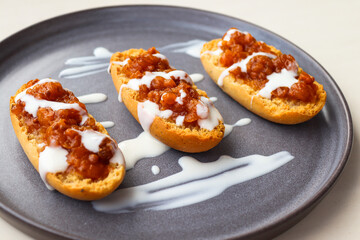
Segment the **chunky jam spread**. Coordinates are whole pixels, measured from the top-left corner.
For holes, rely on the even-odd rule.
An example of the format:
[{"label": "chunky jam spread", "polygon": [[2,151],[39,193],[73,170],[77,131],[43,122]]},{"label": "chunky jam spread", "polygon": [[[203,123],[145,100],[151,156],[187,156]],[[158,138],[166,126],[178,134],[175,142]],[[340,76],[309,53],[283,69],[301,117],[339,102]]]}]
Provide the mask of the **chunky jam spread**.
[{"label": "chunky jam spread", "polygon": [[[13,106],[11,110],[25,126],[27,130],[27,134],[34,134],[38,143],[42,143],[46,146],[60,146],[68,151],[67,160],[69,166],[66,171],[67,173],[71,172],[75,172],[83,178],[88,178],[95,180],[106,178],[109,172],[109,162],[115,152],[117,147],[115,142],[106,136],[99,146],[99,152],[95,153],[88,150],[82,143],[79,131],[91,130],[95,131],[99,130],[93,118],[88,118],[85,123],[81,124],[82,117],[79,111],[75,109],[62,109],[54,111],[51,107],[39,107],[36,118],[25,110],[25,103],[19,99]],[[76,98],[73,93],[63,88],[59,82],[47,82],[35,85],[40,80],[36,79],[27,83],[26,88],[36,85],[28,90],[27,88],[26,94],[34,96],[35,99],[66,103],[76,103],[83,109],[86,116],[88,116],[85,105]]]},{"label": "chunky jam spread", "polygon": [[[197,120],[201,118],[197,114],[197,105],[200,104],[200,96],[193,86],[188,82],[181,78],[172,76],[168,79],[157,75],[152,81],[149,88],[147,85],[140,85],[139,90],[138,101],[143,102],[147,100],[158,104],[160,110],[171,110],[173,113],[169,119],[171,121],[175,122],[178,116],[185,116],[184,119],[183,125],[187,127],[198,127]],[[132,77],[140,78],[144,76],[146,71],[155,72],[164,72],[168,73],[176,69],[171,68],[167,59],[162,59],[153,55],[159,52],[154,47],[147,50],[148,51],[135,57],[131,57],[127,64],[123,68],[123,73],[129,78],[134,78]]]},{"label": "chunky jam spread", "polygon": [[[234,30],[230,37],[225,34],[220,46],[223,52],[220,58],[220,64],[225,67],[229,67],[234,64],[246,58],[256,52],[261,52],[273,54],[275,58],[271,58],[267,56],[259,55],[252,57],[246,65],[247,69],[247,72],[242,72],[239,67],[229,72],[234,75],[237,80],[250,86],[256,90],[262,89],[268,81],[267,77],[273,73],[280,73],[282,69],[298,72],[298,66],[296,61],[293,56],[274,52],[271,48],[264,43],[256,40],[250,33],[243,33],[234,29]],[[316,95],[317,87],[314,83],[314,78],[302,70],[295,78],[299,81],[292,85],[290,89],[287,87],[279,87],[272,92],[272,98],[277,98],[275,97],[304,101],[302,102],[311,102],[316,100]],[[225,36],[228,41],[225,41]]]},{"label": "chunky jam spread", "polygon": [[150,72],[154,72],[156,71],[158,72],[175,70],[171,68],[167,59],[163,59],[156,56],[154,56],[154,54],[159,53],[154,47],[147,49],[147,52],[135,57],[131,56],[129,62],[123,67],[122,71],[127,77],[131,79],[134,78],[140,78],[144,75],[146,71]]}]

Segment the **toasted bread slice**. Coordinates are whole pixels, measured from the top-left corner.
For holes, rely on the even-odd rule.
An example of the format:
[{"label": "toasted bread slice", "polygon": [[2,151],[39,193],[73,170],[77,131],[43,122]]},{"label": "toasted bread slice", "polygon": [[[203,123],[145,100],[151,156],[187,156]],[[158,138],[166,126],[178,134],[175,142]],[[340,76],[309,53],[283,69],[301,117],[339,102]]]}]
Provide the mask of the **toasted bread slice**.
[{"label": "toasted bread slice", "polygon": [[[107,177],[96,180],[84,177],[74,171],[50,172],[46,172],[43,180],[47,183],[50,188],[52,187],[63,194],[75,199],[88,201],[100,199],[106,196],[115,190],[119,186],[123,179],[125,174],[125,163],[120,149],[116,148],[113,158],[114,161],[109,161],[109,172]],[[39,142],[39,136],[36,132],[30,133],[29,132],[27,124],[23,115],[19,114],[14,114],[12,110],[16,107],[15,97],[28,88],[25,83],[10,99],[10,116],[14,130],[23,149],[35,169],[39,172],[39,158],[42,151],[48,147],[43,141]],[[96,126],[99,134],[104,134],[108,137],[108,134],[104,127],[85,111],[89,121],[95,121]],[[46,158],[42,160],[52,160],[47,158]],[[37,121],[35,117],[33,121]],[[110,140],[113,141],[116,143],[113,139]]]},{"label": "toasted bread slice", "polygon": [[[185,126],[172,121],[165,117],[155,116],[150,121],[147,127],[142,123],[141,116],[139,116],[139,110],[141,113],[145,103],[139,101],[139,90],[130,88],[128,84],[130,80],[136,81],[141,79],[130,79],[124,72],[124,67],[127,63],[127,59],[133,59],[147,52],[142,49],[131,49],[123,52],[118,52],[113,55],[111,59],[111,73],[114,84],[117,91],[120,92],[119,96],[119,100],[122,100],[129,111],[133,116],[143,127],[147,131],[158,140],[175,149],[186,152],[201,152],[209,150],[218,144],[224,136],[224,125],[220,114],[207,97],[206,93],[196,88],[196,86],[192,84],[191,86],[206,103],[210,112],[208,118],[215,123],[213,127],[208,129],[197,126],[193,127]],[[151,105],[156,104],[151,102],[147,101]],[[175,69],[167,69],[171,71]]]},{"label": "toasted bread slice", "polygon": [[[316,97],[314,101],[306,102],[298,100],[276,97],[267,98],[260,95],[259,93],[262,89],[255,89],[244,81],[244,79],[239,79],[232,74],[228,74],[224,77],[224,71],[228,71],[226,67],[222,66],[220,59],[223,53],[220,47],[222,39],[216,39],[204,44],[201,53],[201,61],[204,68],[214,82],[218,84],[224,91],[243,106],[254,113],[270,121],[283,124],[297,124],[308,120],[314,117],[321,110],[325,103],[326,99],[326,93],[324,90],[322,85],[315,81],[313,83],[316,87]],[[281,55],[280,50],[265,44],[275,56]],[[298,66],[298,74],[300,74],[303,70]]]}]

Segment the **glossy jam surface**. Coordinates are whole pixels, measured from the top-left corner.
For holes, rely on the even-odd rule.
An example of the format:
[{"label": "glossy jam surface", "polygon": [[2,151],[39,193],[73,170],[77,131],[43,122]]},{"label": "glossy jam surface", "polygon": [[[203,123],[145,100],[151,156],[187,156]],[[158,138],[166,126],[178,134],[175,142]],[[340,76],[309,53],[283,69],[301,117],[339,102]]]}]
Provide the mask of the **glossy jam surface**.
[{"label": "glossy jam surface", "polygon": [[[241,61],[255,52],[261,52],[270,53],[277,57],[271,58],[267,56],[260,55],[252,57],[246,65],[246,72],[241,71],[239,67],[229,72],[234,75],[237,80],[250,86],[256,90],[262,89],[268,81],[267,77],[273,73],[280,73],[282,69],[298,72],[298,65],[293,56],[279,53],[272,52],[271,48],[264,43],[257,41],[251,34],[238,31],[234,31],[230,36],[229,41],[222,41],[220,48],[224,51],[220,58],[220,64],[225,67],[229,67],[235,63]],[[301,70],[296,78],[300,81],[292,85],[290,89],[287,87],[281,87],[272,91],[272,98],[283,98],[295,100],[299,100],[305,102],[311,102],[316,100],[316,95],[317,87],[314,83],[314,77]]]},{"label": "glossy jam surface", "polygon": [[144,75],[146,71],[150,72],[159,71],[161,72],[167,70],[167,71],[172,70],[167,59],[163,59],[153,55],[153,54],[160,53],[153,47],[149,49],[148,49],[146,53],[140,55],[135,57],[131,56],[127,64],[123,67],[122,71],[127,77],[131,79],[134,78],[140,78]]},{"label": "glossy jam surface", "polygon": [[[160,111],[171,110],[173,113],[169,119],[170,120],[175,122],[178,116],[185,116],[183,125],[187,126],[198,127],[197,120],[201,118],[197,114],[197,105],[200,104],[200,95],[192,85],[183,79],[173,76],[168,79],[157,75],[152,81],[149,87],[145,85],[140,85],[139,90],[138,101],[142,102],[148,100],[157,104],[158,104]],[[155,48],[150,48],[146,53],[142,54],[135,58],[131,58],[131,59],[126,66],[125,72],[128,77],[132,76],[141,72],[143,76],[144,74],[143,68],[146,72],[150,69],[155,69],[151,71],[157,71],[170,72],[174,70],[168,65],[168,61],[166,59],[167,65],[165,69],[164,59],[154,58],[153,54],[158,53]],[[128,69],[138,69],[139,63],[141,61],[141,70],[137,70],[137,72],[129,74],[127,72]]]},{"label": "glossy jam surface", "polygon": [[[246,34],[239,31],[235,31],[235,32],[231,34],[229,41],[222,41],[220,47],[223,51],[220,61],[221,65],[225,67],[228,67],[237,62],[245,58],[255,52],[262,52],[273,53],[269,47],[265,43],[257,41],[252,35],[248,33]],[[225,37],[227,33],[223,37]]]},{"label": "glossy jam surface", "polygon": [[[94,153],[85,148],[81,140],[81,136],[78,131],[91,130],[98,131],[94,118],[88,118],[86,122],[81,125],[82,117],[77,109],[63,109],[55,111],[51,107],[39,108],[36,117],[25,111],[25,103],[20,100],[18,100],[11,110],[24,124],[27,130],[27,134],[34,134],[38,143],[43,143],[48,146],[60,146],[68,151],[67,160],[69,165],[67,172],[75,172],[84,178],[90,178],[94,180],[105,178],[109,172],[109,161],[114,154],[116,149],[116,143],[109,138],[104,138],[99,147],[99,152]],[[86,111],[85,105],[78,101],[72,92],[66,90],[57,82],[48,82],[36,85],[32,88],[28,89],[26,93],[33,96],[37,99],[57,102],[70,103],[77,103],[80,107]],[[27,89],[35,84],[40,80],[32,80],[26,84]]]}]

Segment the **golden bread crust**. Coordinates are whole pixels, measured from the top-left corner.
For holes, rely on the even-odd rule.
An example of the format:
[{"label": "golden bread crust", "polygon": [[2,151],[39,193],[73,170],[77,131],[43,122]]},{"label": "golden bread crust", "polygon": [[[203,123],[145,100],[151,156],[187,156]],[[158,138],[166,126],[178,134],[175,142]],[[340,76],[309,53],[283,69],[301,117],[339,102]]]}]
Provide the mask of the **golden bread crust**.
[{"label": "golden bread crust", "polygon": [[[225,128],[222,122],[211,131],[204,129],[190,129],[182,126],[178,126],[174,123],[170,122],[165,119],[156,116],[150,128],[150,134],[160,141],[175,149],[186,152],[201,152],[206,151],[216,146],[222,139],[224,135]],[[139,122],[137,110],[138,101],[137,100],[138,92],[132,89],[124,87],[121,92],[122,101],[135,119]],[[119,92],[121,85],[128,83],[130,79],[125,76],[126,75],[121,72],[122,66],[115,64],[111,64],[111,74],[116,90]],[[114,53],[110,61],[110,62],[117,61],[123,61],[130,56],[136,56],[147,51],[140,49],[131,49],[126,51]],[[202,90],[196,89],[201,96],[207,97],[206,93]]]},{"label": "golden bread crust", "polygon": [[[125,174],[125,166],[118,164],[111,164],[111,169],[108,176],[105,179],[94,181],[90,179],[84,179],[75,173],[46,173],[46,182],[55,189],[63,194],[75,199],[88,201],[100,199],[108,195],[112,192],[119,186],[123,179]],[[11,112],[12,107],[15,105],[15,96],[26,89],[26,83],[16,92],[16,94],[10,98],[10,115],[12,124],[16,135],[25,153],[35,169],[39,172],[39,153],[41,150],[36,140],[36,136],[32,134],[28,134],[23,122],[16,115]],[[108,135],[106,129],[98,122],[96,122],[100,132]],[[89,113],[89,118],[94,118],[90,115]]]},{"label": "golden bread crust", "polygon": [[[322,85],[317,82],[313,82],[317,87],[317,101],[308,103],[298,101],[275,98],[271,100],[258,95],[258,91],[245,84],[240,84],[231,73],[223,79],[223,86],[220,88],[243,106],[254,113],[270,121],[283,124],[297,124],[306,121],[310,119],[320,112],[326,101],[326,93],[324,90]],[[219,65],[220,56],[209,54],[202,54],[206,51],[214,51],[218,49],[218,44],[222,39],[216,39],[206,43],[205,43],[201,51],[201,61],[206,71],[214,82],[217,83],[219,77],[226,68]],[[268,46],[276,53],[282,53],[272,46]]]}]

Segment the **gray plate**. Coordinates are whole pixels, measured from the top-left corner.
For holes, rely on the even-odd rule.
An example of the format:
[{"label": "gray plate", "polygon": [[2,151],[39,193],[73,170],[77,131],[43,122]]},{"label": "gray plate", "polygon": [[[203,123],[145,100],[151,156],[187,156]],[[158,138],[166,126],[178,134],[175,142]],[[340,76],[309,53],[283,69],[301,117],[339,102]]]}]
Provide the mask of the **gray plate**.
[{"label": "gray plate", "polygon": [[[4,217],[28,233],[38,238],[61,237],[84,239],[147,238],[171,239],[196,238],[224,238],[241,237],[268,238],[278,234],[297,222],[321,199],[334,183],[344,166],[349,154],[352,142],[352,125],[349,109],[341,92],[332,78],[314,59],[290,42],[267,30],[241,20],[217,14],[191,9],[154,6],[125,6],[90,10],[62,16],[32,26],[12,36],[0,43],[0,57],[1,125],[0,150],[1,154],[0,169],[0,205]],[[104,103],[88,105],[88,110],[98,121],[111,120],[117,124],[108,131],[118,141],[136,137],[142,130],[123,105],[119,103],[110,76],[104,72],[76,79],[58,79],[59,72],[65,68],[64,63],[67,58],[90,55],[95,47],[102,46],[112,51],[139,48],[159,47],[172,43],[198,39],[209,40],[221,37],[230,26],[252,33],[257,38],[293,55],[301,66],[326,88],[328,98],[324,110],[313,119],[305,123],[293,126],[275,124],[262,119],[243,108],[218,88],[205,73],[199,60],[181,53],[164,52],[173,66],[191,73],[203,73],[207,78],[198,83],[198,87],[219,98],[215,105],[221,110],[225,122],[234,124],[239,118],[250,117],[252,124],[237,128],[215,148],[205,153],[192,155],[202,161],[213,161],[223,154],[239,157],[254,154],[270,155],[283,150],[289,151],[296,158],[275,171],[250,181],[231,187],[217,197],[194,205],[166,211],[138,211],[131,213],[111,215],[94,211],[90,203],[73,200],[57,192],[48,191],[35,170],[27,159],[12,129],[8,107],[9,99],[23,83],[35,78],[51,77],[60,80],[63,85],[79,95],[95,92],[105,93],[110,98]],[[127,175],[122,187],[126,187],[150,182],[181,171],[176,160],[185,154],[171,149],[161,156],[140,161]],[[161,168],[161,174],[154,176],[149,169],[155,164]]]}]

